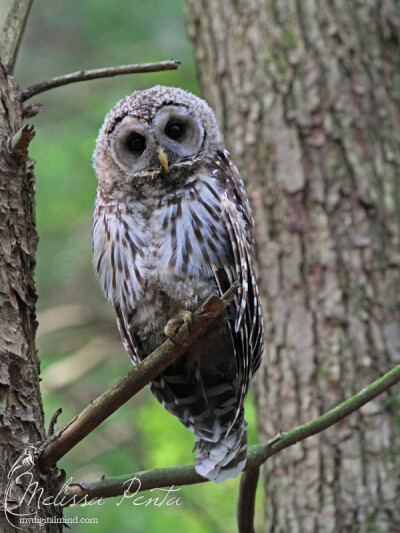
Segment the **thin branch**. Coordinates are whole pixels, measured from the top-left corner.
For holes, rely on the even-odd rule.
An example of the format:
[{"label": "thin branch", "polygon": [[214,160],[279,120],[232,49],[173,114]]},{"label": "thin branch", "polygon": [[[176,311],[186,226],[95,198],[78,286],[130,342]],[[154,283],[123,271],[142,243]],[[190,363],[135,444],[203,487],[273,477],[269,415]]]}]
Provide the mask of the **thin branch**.
[{"label": "thin branch", "polygon": [[211,324],[230,304],[238,287],[237,282],[220,298],[213,294],[194,312],[190,333],[187,330],[187,326],[181,326],[176,335],[176,341],[180,344],[175,344],[169,340],[165,342],[136,366],[125,376],[104,393],[96,399],[68,424],[51,437],[43,444],[39,461],[39,467],[43,473],[48,472],[56,463],[62,457],[72,448],[92,431],[102,422],[143,388],[178,358],[197,338],[205,333]]},{"label": "thin branch", "polygon": [[[400,364],[353,396],[321,416],[284,434],[280,434],[265,444],[252,446],[249,450],[245,471],[249,471],[260,466],[269,458],[292,445],[324,430],[340,421],[394,385],[400,382]],[[85,496],[87,501],[96,498],[104,498],[120,496],[125,492],[130,481],[135,477],[141,482],[137,492],[156,488],[196,484],[209,481],[196,473],[194,466],[179,466],[170,468],[154,469],[117,477],[112,477],[90,482],[84,482],[70,486],[70,495]],[[137,484],[133,487],[136,491]]]},{"label": "thin branch", "polygon": [[276,454],[282,450],[292,445],[324,430],[340,421],[396,384],[400,382],[400,365],[397,366],[350,398],[346,400],[331,410],[310,422],[300,426],[265,444],[252,447],[250,457],[246,465],[246,470],[262,464],[270,457]]},{"label": "thin branch", "polygon": [[5,68],[8,73],[12,73],[19,47],[33,0],[14,0],[4,22],[0,35],[0,59]]},{"label": "thin branch", "polygon": [[73,83],[127,74],[142,73],[156,72],[168,70],[176,70],[180,64],[181,61],[173,60],[151,63],[126,65],[114,67],[74,72],[47,80],[31,86],[22,91],[22,102],[27,100],[36,95],[55,88]]},{"label": "thin branch", "polygon": [[57,423],[58,418],[62,412],[62,408],[58,408],[52,417],[49,424],[48,435],[49,436],[53,435],[54,433],[55,424]]},{"label": "thin branch", "polygon": [[245,472],[241,475],[240,485],[238,507],[237,511],[238,531],[240,533],[254,533],[255,500],[258,481],[260,472],[260,468],[258,467]]}]

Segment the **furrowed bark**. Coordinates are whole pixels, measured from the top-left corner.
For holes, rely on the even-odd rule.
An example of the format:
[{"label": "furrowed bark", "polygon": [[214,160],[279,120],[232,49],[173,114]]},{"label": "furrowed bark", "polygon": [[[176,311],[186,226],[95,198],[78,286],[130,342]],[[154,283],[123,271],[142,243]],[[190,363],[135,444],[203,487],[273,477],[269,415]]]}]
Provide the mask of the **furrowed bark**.
[{"label": "furrowed bark", "polygon": [[[256,220],[256,242],[266,325],[266,355],[255,386],[261,441],[318,415],[400,362],[399,254],[400,200],[400,57],[398,8],[394,0],[319,3],[293,0],[248,0],[220,2],[216,0],[187,0],[189,33],[194,41],[197,65],[204,94],[221,119],[227,145],[248,186]],[[274,532],[400,530],[399,430],[398,417],[399,394],[395,391],[386,393],[352,415],[348,420],[269,460],[261,471],[265,486],[266,530]]]},{"label": "furrowed bark", "polygon": [[[0,530],[5,533],[17,531],[11,524],[20,525],[17,517],[8,514],[8,521],[5,512],[5,507],[16,513],[28,513],[28,499],[33,495],[34,487],[29,487],[29,478],[23,477],[20,485],[7,478],[16,460],[22,455],[28,444],[34,445],[45,439],[44,420],[39,384],[39,363],[35,348],[36,318],[35,311],[36,293],[33,279],[37,241],[35,226],[35,203],[34,198],[35,178],[33,172],[34,162],[27,157],[27,149],[34,132],[31,128],[22,128],[22,110],[20,100],[21,94],[12,77],[7,75],[4,68],[0,63]],[[57,478],[42,479],[37,476],[35,480],[46,496],[56,493],[58,487]],[[58,511],[50,506],[41,510],[42,517],[54,517]],[[61,531],[61,527],[55,524],[47,524],[40,530],[52,533]],[[37,531],[37,524],[24,525],[25,531]],[[28,487],[28,495],[17,509],[16,505]],[[38,497],[33,496],[29,507],[37,507]]]}]

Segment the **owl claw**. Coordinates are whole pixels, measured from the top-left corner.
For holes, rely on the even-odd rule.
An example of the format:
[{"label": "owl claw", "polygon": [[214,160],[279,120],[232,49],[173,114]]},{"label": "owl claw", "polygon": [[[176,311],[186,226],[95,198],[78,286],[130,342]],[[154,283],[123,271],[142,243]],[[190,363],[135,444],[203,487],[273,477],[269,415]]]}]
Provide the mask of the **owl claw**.
[{"label": "owl claw", "polygon": [[192,313],[188,311],[184,311],[183,314],[183,321],[186,326],[188,334],[191,334],[191,328],[193,319],[192,318]]},{"label": "owl claw", "polygon": [[166,334],[166,337],[174,344],[178,346],[183,346],[183,344],[178,341],[170,334]]},{"label": "owl claw", "polygon": [[177,345],[182,346],[182,343],[176,340],[175,335],[178,330],[182,324],[186,324],[187,332],[189,335],[191,332],[192,316],[192,312],[186,311],[181,311],[177,317],[169,320],[166,325],[164,329],[164,333],[168,339],[172,342]]}]

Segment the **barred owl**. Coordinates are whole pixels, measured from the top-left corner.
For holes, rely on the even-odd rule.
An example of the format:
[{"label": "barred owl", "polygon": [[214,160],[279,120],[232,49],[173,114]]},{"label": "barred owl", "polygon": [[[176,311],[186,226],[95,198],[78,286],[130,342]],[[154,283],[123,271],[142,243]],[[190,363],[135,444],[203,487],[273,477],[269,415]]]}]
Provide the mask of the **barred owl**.
[{"label": "barred owl", "polygon": [[147,90],[135,92],[118,103],[108,114],[98,136],[94,157],[94,166],[99,182],[94,211],[93,232],[94,264],[106,296],[112,301],[123,342],[135,365],[165,340],[165,334],[171,338],[180,322],[173,319],[178,315],[189,326],[191,313],[213,292],[223,294],[236,279],[241,285],[235,299],[226,313],[174,363],[151,383],[151,390],[157,401],[195,435],[196,469],[200,475],[217,482],[238,475],[245,465],[247,449],[247,424],[244,418],[244,403],[251,379],[259,366],[263,347],[263,321],[253,265],[252,216],[242,179],[225,150],[215,115],[205,101],[181,89],[157,86]]}]

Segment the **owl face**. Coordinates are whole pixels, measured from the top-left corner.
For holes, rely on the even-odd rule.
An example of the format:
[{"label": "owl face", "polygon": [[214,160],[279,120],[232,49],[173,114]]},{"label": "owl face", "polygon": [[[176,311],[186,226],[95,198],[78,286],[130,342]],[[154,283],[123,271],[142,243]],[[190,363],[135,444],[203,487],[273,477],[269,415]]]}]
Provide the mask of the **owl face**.
[{"label": "owl face", "polygon": [[149,122],[128,116],[118,123],[111,135],[110,144],[111,152],[117,164],[126,172],[136,174],[146,171],[160,172],[164,169],[171,172],[183,162],[192,160],[199,154],[203,146],[205,133],[203,123],[185,106],[167,105],[157,110],[154,119]]},{"label": "owl face", "polygon": [[157,86],[146,91],[139,91],[119,102],[107,116],[99,136],[94,156],[94,165],[101,186],[109,191],[114,188],[143,187],[151,181],[153,188],[157,177],[161,187],[173,184],[189,176],[208,161],[223,144],[215,116],[205,101],[181,89]]}]

